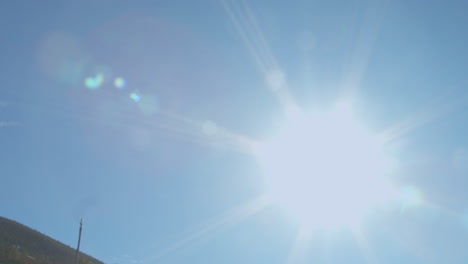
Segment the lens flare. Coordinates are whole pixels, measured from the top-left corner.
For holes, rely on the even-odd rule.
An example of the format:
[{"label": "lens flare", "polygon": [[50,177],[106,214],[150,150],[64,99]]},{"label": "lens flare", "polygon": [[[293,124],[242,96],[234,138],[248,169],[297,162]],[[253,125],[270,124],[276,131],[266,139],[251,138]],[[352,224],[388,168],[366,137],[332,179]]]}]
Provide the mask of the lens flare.
[{"label": "lens flare", "polygon": [[119,89],[121,89],[125,88],[126,84],[126,83],[125,79],[124,79],[120,77],[116,78],[114,80],[114,86]]},{"label": "lens flare", "polygon": [[135,102],[139,102],[141,99],[141,95],[139,93],[135,92],[134,92],[129,95],[131,99],[135,101]]},{"label": "lens flare", "polygon": [[89,54],[84,48],[81,40],[77,37],[66,32],[56,32],[45,35],[39,44],[38,57],[38,65],[41,71],[49,77],[66,84],[74,85],[80,85],[84,77],[85,79],[84,71],[89,65]]},{"label": "lens flare", "polygon": [[403,212],[410,208],[416,207],[422,204],[423,200],[423,196],[421,191],[417,187],[409,185],[407,186],[402,187],[400,193],[402,201],[401,212]]},{"label": "lens flare", "polygon": [[103,74],[98,74],[94,77],[87,77],[84,82],[85,85],[88,89],[93,90],[98,89],[103,83],[104,82],[104,78]]},{"label": "lens flare", "polygon": [[159,109],[159,103],[156,97],[151,95],[143,95],[145,96],[140,96],[139,95],[138,100],[133,99],[138,102],[138,107],[143,114],[147,115],[151,115],[157,113]]}]

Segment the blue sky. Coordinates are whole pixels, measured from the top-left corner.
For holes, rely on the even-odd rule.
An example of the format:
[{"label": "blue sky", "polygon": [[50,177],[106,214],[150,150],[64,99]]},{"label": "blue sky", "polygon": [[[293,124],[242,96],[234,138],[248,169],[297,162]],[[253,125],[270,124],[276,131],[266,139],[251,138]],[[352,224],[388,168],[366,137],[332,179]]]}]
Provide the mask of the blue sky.
[{"label": "blue sky", "polygon": [[[175,263],[467,263],[468,225],[468,143],[467,104],[468,66],[466,1],[214,1],[157,1],[83,0],[79,1],[10,1],[2,6],[0,16],[2,31],[0,73],[0,160],[2,188],[0,203],[2,216],[13,219],[74,247],[76,243],[79,220],[85,218],[81,250],[107,263],[131,264]],[[409,205],[401,201],[377,208],[361,224],[367,247],[352,231],[329,232],[325,230],[314,232],[302,247],[296,247],[299,227],[283,210],[260,199],[265,191],[265,176],[255,157],[249,153],[249,142],[259,142],[273,136],[293,108],[308,112],[330,109],[342,97],[352,100],[359,119],[372,134],[386,136],[385,149],[392,153],[396,167],[389,176],[402,193],[410,193]]]}]

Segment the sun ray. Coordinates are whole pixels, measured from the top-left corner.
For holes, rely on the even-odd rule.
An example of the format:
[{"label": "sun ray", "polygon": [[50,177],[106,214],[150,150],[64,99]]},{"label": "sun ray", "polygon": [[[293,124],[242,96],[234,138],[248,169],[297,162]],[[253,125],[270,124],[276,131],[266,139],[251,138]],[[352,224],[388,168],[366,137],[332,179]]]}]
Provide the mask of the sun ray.
[{"label": "sun ray", "polygon": [[267,206],[269,205],[269,203],[265,196],[260,196],[245,204],[231,210],[205,226],[172,243],[168,246],[162,249],[158,249],[156,254],[146,259],[143,263],[153,263],[158,260],[169,255],[177,250],[190,246],[196,246],[222,233],[257,213]]},{"label": "sun ray", "polygon": [[[411,226],[411,224],[415,225],[415,221],[405,221],[404,229],[399,225],[394,226],[395,229],[386,233],[392,241],[393,241],[403,249],[422,262],[427,262],[429,258],[433,257],[434,244],[425,242],[429,242],[423,238],[419,238],[420,235],[414,235],[413,232],[425,232],[428,227],[426,221],[419,223],[425,225],[422,229],[418,226]],[[432,220],[441,223],[439,216],[446,217],[460,221],[460,225],[462,225],[463,215],[457,211],[440,205],[430,199],[430,195],[428,193],[424,193],[416,200],[420,200],[412,206],[402,211],[398,211],[402,214],[410,214],[406,217],[419,217],[436,216]],[[399,202],[405,204],[409,198],[410,202],[413,198],[403,191],[400,190],[399,195]],[[417,189],[422,192],[419,188],[413,186],[413,188]]]},{"label": "sun ray", "polygon": [[239,9],[234,2],[232,3],[228,3],[228,0],[220,0],[223,5],[230,18],[230,19],[241,38],[244,43],[251,54],[260,71],[265,75],[268,71],[268,62],[265,62],[264,56],[261,57],[262,49],[257,49],[254,44],[250,33],[249,32],[250,27],[244,26],[242,21],[245,21],[245,19],[242,19],[242,13],[235,9]]},{"label": "sun ray", "polygon": [[[131,122],[154,129],[153,133],[162,132],[169,136],[173,137],[206,147],[212,147],[249,154],[251,151],[252,140],[246,137],[229,131],[216,124],[216,133],[206,134],[203,129],[205,121],[200,121],[192,120],[170,111],[160,110],[155,116],[146,116],[128,113],[127,111],[121,110],[113,113],[118,119],[122,120],[126,124]],[[15,105],[27,111],[36,113],[39,112],[43,114],[61,117],[72,120],[80,120],[81,122],[92,123],[100,125],[111,125],[113,121],[97,117],[97,115],[87,115],[74,113],[73,111],[66,111],[65,109],[56,107],[43,107],[39,105],[32,105],[24,103],[16,103]]]},{"label": "sun ray", "polygon": [[221,0],[222,4],[229,16],[232,23],[239,34],[242,40],[251,54],[261,73],[265,79],[268,87],[275,95],[287,114],[298,112],[298,107],[290,93],[286,78],[270,48],[253,12],[246,2],[242,2],[242,5],[237,5],[235,1]]},{"label": "sun ray", "polygon": [[263,32],[260,27],[257,21],[256,17],[251,8],[245,1],[240,2],[243,4],[245,10],[246,16],[250,22],[251,27],[253,34],[256,38],[259,48],[260,51],[264,51],[264,56],[265,60],[267,63],[266,65],[270,67],[279,67],[278,63],[265,37]]},{"label": "sun ray", "polygon": [[194,130],[196,130],[199,137],[201,136],[208,142],[214,138],[216,139],[216,143],[211,142],[211,145],[216,146],[221,148],[225,148],[237,151],[244,153],[250,153],[253,141],[247,137],[227,130],[218,124],[208,120],[202,121],[193,120],[185,117],[176,113],[167,111],[163,111],[162,114],[174,120],[177,120]]},{"label": "sun ray", "polygon": [[373,252],[371,242],[370,244],[362,229],[358,229],[360,230],[355,230],[353,231],[353,235],[356,240],[356,242],[363,255],[365,260],[366,260],[366,263],[379,263],[378,259],[375,253]]},{"label": "sun ray", "polygon": [[341,87],[341,97],[354,97],[359,88],[366,71],[367,66],[370,58],[379,28],[384,16],[386,0],[379,0],[377,1],[373,1],[367,10],[363,26],[358,34],[357,41],[347,64],[345,64],[345,68],[348,69],[345,73]]},{"label": "sun ray", "polygon": [[455,110],[459,107],[466,104],[468,98],[468,94],[459,95],[456,100],[452,101],[447,101],[448,94],[437,98],[438,102],[434,102],[428,106],[419,111],[400,122],[388,128],[379,134],[378,137],[383,143],[389,142],[403,136],[408,133],[441,117]]},{"label": "sun ray", "polygon": [[[417,202],[413,202],[410,200],[415,200],[415,198],[411,197],[411,195],[408,196],[408,194],[404,192],[400,191],[399,193],[399,197],[403,204],[407,203],[411,203],[414,205],[407,207],[409,208],[405,208],[405,210],[401,210],[402,213],[406,210],[410,210],[412,206],[413,207],[420,207],[425,209],[434,211],[452,217],[457,218],[461,218],[462,214],[452,209],[448,208],[446,208],[432,201],[431,201],[429,197],[428,198],[426,193],[418,195],[421,196],[416,198]],[[418,191],[422,193],[423,192],[418,189]],[[405,205],[402,206],[405,207]]]},{"label": "sun ray", "polygon": [[305,263],[305,258],[307,257],[307,253],[308,247],[312,237],[312,232],[306,228],[302,227],[298,230],[295,241],[294,240],[293,245],[291,248],[290,253],[288,257],[287,264],[296,264]]}]

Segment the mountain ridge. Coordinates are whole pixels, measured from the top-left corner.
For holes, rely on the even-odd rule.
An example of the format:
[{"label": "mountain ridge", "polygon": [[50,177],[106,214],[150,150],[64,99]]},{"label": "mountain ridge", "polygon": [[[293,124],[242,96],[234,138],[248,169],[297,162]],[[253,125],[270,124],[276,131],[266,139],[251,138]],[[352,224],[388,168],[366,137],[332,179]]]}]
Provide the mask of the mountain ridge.
[{"label": "mountain ridge", "polygon": [[[16,221],[0,216],[0,264],[75,264],[76,250],[65,244]],[[79,264],[104,264],[103,262],[80,251]]]}]

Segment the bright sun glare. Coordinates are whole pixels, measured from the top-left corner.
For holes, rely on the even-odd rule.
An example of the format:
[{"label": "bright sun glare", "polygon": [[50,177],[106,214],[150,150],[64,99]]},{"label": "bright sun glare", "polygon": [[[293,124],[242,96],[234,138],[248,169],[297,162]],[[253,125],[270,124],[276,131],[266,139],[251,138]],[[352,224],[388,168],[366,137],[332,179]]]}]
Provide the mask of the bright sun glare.
[{"label": "bright sun glare", "polygon": [[303,228],[309,229],[324,228],[328,229],[341,228],[355,228],[359,226],[364,215],[373,207],[389,199],[392,194],[392,188],[385,176],[388,168],[388,162],[382,148],[382,144],[373,136],[367,133],[363,127],[353,116],[351,109],[344,106],[339,106],[330,111],[311,114],[297,114],[286,123],[272,138],[257,145],[255,151],[259,162],[265,174],[265,182],[267,186],[268,196],[273,202],[279,204],[297,220]]}]

